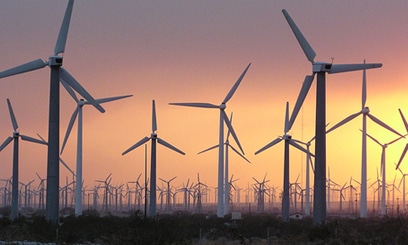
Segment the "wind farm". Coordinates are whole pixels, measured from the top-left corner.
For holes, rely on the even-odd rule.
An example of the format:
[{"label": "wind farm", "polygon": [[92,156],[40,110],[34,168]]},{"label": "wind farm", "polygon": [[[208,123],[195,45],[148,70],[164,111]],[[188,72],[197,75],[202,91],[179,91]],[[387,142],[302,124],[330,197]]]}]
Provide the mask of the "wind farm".
[{"label": "wind farm", "polygon": [[[37,3],[6,2],[0,10],[0,27],[2,31],[0,75],[0,98],[3,102],[9,98],[24,135],[43,135],[49,145],[19,143],[18,180],[13,176],[13,146],[1,148],[0,207],[13,207],[12,217],[16,217],[16,206],[24,215],[30,205],[36,210],[47,211],[47,219],[56,222],[58,218],[73,211],[79,217],[86,209],[119,215],[136,209],[150,217],[181,212],[213,215],[222,218],[236,212],[258,214],[272,214],[290,223],[294,214],[300,214],[320,225],[335,216],[364,218],[406,215],[405,175],[408,171],[406,152],[406,121],[401,113],[406,111],[406,48],[404,42],[408,36],[391,23],[406,23],[407,10],[400,2],[384,7],[380,1],[374,1],[371,8],[359,2],[346,6],[318,1],[309,4],[279,1],[272,3],[249,3],[239,0],[236,4],[218,3],[153,3],[146,1],[122,4],[75,1],[54,2],[45,0]],[[0,106],[0,136],[9,140],[11,130],[18,132],[15,126],[10,127],[9,107],[4,102]],[[83,138],[78,118],[78,134],[70,132],[82,102],[95,106],[84,112]],[[298,147],[284,153],[283,144],[271,147],[259,154],[260,147],[275,138]],[[109,95],[134,95],[116,102],[103,104],[98,98],[119,98]],[[326,186],[330,168],[330,179],[341,186]],[[157,150],[152,141],[157,135],[167,141],[157,140]],[[68,167],[60,167],[60,155]],[[321,83],[325,75],[325,87],[319,91]],[[160,122],[156,126],[156,107]],[[357,61],[358,65],[340,65]],[[148,148],[147,155],[142,148],[145,144]],[[296,185],[288,183],[297,177]],[[64,67],[55,63],[61,59]],[[282,113],[286,102],[285,119]]]}]

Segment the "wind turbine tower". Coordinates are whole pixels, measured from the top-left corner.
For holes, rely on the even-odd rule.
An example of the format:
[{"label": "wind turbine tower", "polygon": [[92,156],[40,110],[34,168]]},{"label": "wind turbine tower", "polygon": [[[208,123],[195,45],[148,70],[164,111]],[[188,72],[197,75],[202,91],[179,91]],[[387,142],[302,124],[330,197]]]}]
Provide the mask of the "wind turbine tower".
[{"label": "wind turbine tower", "polygon": [[292,114],[290,120],[288,130],[290,130],[293,124],[314,79],[314,77],[317,73],[316,90],[316,116],[315,135],[316,139],[315,148],[315,166],[314,185],[313,220],[314,225],[326,224],[326,129],[326,73],[339,73],[374,68],[378,68],[382,66],[382,64],[334,64],[326,62],[315,62],[314,59],[316,54],[293,20],[284,8],[282,12],[307,58],[312,63],[312,75],[308,75],[306,76]]},{"label": "wind turbine tower", "polygon": [[233,86],[225,98],[220,105],[217,105],[209,103],[168,103],[171,105],[183,106],[205,108],[218,109],[220,110],[219,131],[219,142],[218,147],[219,151],[218,158],[218,186],[217,209],[217,217],[224,217],[224,162],[224,121],[227,126],[235,140],[242,153],[243,150],[232,126],[225,111],[226,107],[226,103],[231,99],[241,82],[251,64],[251,62],[245,69]]},{"label": "wind turbine tower", "polygon": [[129,148],[121,154],[124,155],[138,147],[142,145],[151,140],[151,159],[150,192],[150,198],[149,217],[154,217],[156,214],[156,144],[158,143],[170,149],[179,153],[180,154],[185,155],[185,153],[170,144],[157,136],[157,124],[156,115],[155,102],[153,99],[152,104],[152,132],[150,137],[145,137]]},{"label": "wind turbine tower", "polygon": [[104,112],[104,110],[93,98],[75,79],[69,72],[62,67],[63,58],[61,54],[64,53],[69,26],[74,2],[74,0],[69,0],[54,50],[54,54],[49,57],[48,61],[38,59],[7,70],[0,73],[0,78],[3,78],[43,68],[46,66],[50,66],[50,85],[49,108],[48,143],[49,141],[47,157],[47,177],[46,210],[46,220],[56,224],[59,216],[59,129],[60,123],[59,119],[60,105],[59,81],[62,80],[80,94],[88,101],[92,103],[99,111]]},{"label": "wind turbine tower", "polygon": [[[82,168],[83,149],[82,145],[83,139],[83,106],[91,104],[90,102],[83,99],[78,99],[74,91],[67,85],[63,81],[63,85],[77,104],[77,105],[70,119],[64,139],[61,149],[60,154],[62,154],[75,121],[78,117],[77,136],[77,140],[76,173],[75,198],[75,215],[77,216],[82,215]],[[131,95],[127,95],[125,96],[119,96],[106,98],[96,99],[97,103],[101,104],[133,96]]]}]

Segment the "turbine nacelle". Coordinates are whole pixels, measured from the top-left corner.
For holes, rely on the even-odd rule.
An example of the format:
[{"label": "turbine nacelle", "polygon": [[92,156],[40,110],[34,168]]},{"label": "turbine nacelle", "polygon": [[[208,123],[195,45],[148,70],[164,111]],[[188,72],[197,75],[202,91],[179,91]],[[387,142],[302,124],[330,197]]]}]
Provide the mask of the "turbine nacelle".
[{"label": "turbine nacelle", "polygon": [[50,58],[49,56],[48,65],[51,66],[62,66],[62,62],[63,60],[62,56],[51,56]]},{"label": "turbine nacelle", "polygon": [[18,131],[14,131],[16,132],[13,132],[13,136],[14,138],[18,138],[20,135]]},{"label": "turbine nacelle", "polygon": [[364,107],[362,110],[363,115],[364,114],[368,114],[370,111],[369,107]]},{"label": "turbine nacelle", "polygon": [[224,103],[223,103],[218,107],[222,110],[224,110],[226,108],[226,104]]},{"label": "turbine nacelle", "polygon": [[285,140],[291,140],[292,136],[290,134],[286,133],[287,134],[283,135],[282,139]]},{"label": "turbine nacelle", "polygon": [[157,138],[157,133],[152,133],[151,136],[152,139],[157,139],[158,137]]},{"label": "turbine nacelle", "polygon": [[312,70],[314,73],[323,72],[330,72],[330,71],[332,67],[332,63],[320,62],[316,62],[315,63],[314,62],[312,66]]}]

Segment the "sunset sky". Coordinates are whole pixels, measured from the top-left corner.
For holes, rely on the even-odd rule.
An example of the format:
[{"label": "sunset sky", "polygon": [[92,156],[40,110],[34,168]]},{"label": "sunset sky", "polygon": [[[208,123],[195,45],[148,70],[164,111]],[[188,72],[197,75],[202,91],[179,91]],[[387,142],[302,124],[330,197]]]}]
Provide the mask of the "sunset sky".
[{"label": "sunset sky", "polygon": [[[281,11],[285,7],[317,54],[315,60],[338,63],[382,63],[384,67],[367,71],[367,104],[372,114],[402,133],[407,133],[398,112],[399,107],[408,118],[407,94],[408,62],[408,2],[403,0],[395,1],[368,0],[360,1],[326,1],[322,0],[300,1],[248,1],[240,0],[218,1],[138,1],[77,0],[74,5],[64,58],[63,66],[96,98],[133,94],[131,98],[102,105],[106,111],[103,115],[90,105],[84,108],[84,124],[83,176],[86,188],[92,188],[97,180],[103,180],[112,172],[112,184],[118,184],[136,180],[140,173],[144,174],[144,147],[138,148],[123,157],[122,152],[151,132],[151,110],[152,98],[156,101],[158,136],[185,152],[185,157],[160,145],[157,149],[158,162],[157,176],[163,179],[177,177],[172,183],[179,187],[189,179],[196,182],[198,172],[201,181],[212,187],[217,186],[217,149],[197,156],[198,152],[218,143],[219,110],[169,106],[169,102],[206,102],[219,105],[247,65],[252,64],[238,89],[227,105],[226,114],[234,113],[233,125],[251,165],[231,152],[230,157],[230,174],[239,179],[235,184],[242,188],[267,175],[270,185],[282,187],[283,171],[283,142],[255,156],[256,151],[283,133],[286,101],[293,108],[305,76],[311,73],[311,66],[295,38]],[[47,60],[53,51],[66,6],[68,1],[28,1],[17,0],[0,2],[0,71],[40,58]],[[49,68],[1,79],[0,86],[0,143],[13,133],[5,98],[10,99],[22,134],[36,137],[36,132],[48,139]],[[358,117],[352,122],[327,135],[327,165],[330,169],[331,179],[343,186],[351,177],[361,181],[361,132],[362,118]],[[346,117],[361,110],[361,92],[362,72],[327,75],[327,122],[332,126]],[[34,179],[36,188],[40,184],[35,172],[46,178],[46,146],[20,141],[20,180],[25,183]],[[315,82],[291,131],[292,137],[307,142],[314,134],[315,110]],[[396,175],[398,185],[401,177],[394,167],[408,141],[404,139],[387,148],[387,182],[391,183]],[[377,178],[377,171],[380,167],[381,147],[368,138],[368,186]],[[291,147],[290,177],[291,183],[299,175],[304,187],[305,176],[305,154]],[[71,116],[76,105],[67,92],[61,86],[61,143]],[[0,179],[11,177],[12,147],[11,143],[0,155]],[[368,133],[383,143],[391,141],[397,136],[368,120]],[[75,170],[76,123],[62,157],[71,168]],[[61,166],[61,186],[70,174]],[[402,163],[401,168],[408,173],[408,158]],[[368,199],[372,198],[370,188]],[[150,162],[150,142],[148,152]]]}]

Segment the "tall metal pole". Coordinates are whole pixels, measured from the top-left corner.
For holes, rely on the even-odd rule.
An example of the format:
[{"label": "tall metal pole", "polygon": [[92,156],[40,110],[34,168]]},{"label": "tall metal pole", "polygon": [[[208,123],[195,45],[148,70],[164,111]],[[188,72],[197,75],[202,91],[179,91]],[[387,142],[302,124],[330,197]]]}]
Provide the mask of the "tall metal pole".
[{"label": "tall metal pole", "polygon": [[316,123],[315,134],[316,138],[315,149],[315,164],[314,187],[313,217],[313,225],[321,225],[326,224],[326,128],[326,89],[325,72],[317,72],[317,78],[316,111]]}]

